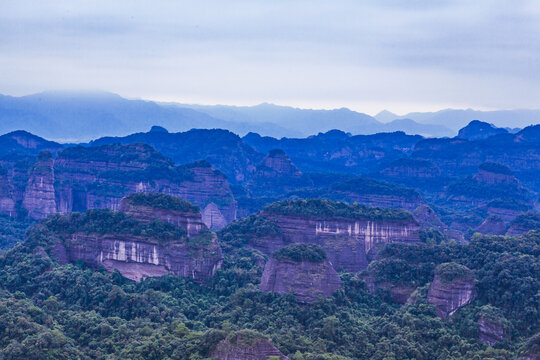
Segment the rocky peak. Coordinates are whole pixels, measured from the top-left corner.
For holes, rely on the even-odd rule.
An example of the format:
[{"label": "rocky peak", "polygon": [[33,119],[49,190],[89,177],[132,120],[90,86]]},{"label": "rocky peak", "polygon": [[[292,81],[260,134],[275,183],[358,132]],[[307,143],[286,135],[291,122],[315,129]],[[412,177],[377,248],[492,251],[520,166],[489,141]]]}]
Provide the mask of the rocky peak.
[{"label": "rocky peak", "polygon": [[477,120],[472,120],[468,125],[463,128],[459,130],[457,137],[470,140],[480,140],[485,139],[491,136],[501,134],[505,134],[509,132],[505,129],[496,127],[490,123],[484,122]]},{"label": "rocky peak", "polygon": [[271,340],[260,334],[251,330],[242,330],[231,333],[224,340],[220,341],[212,353],[212,357],[219,360],[267,360],[275,357],[280,360],[289,360],[289,358],[285,356],[272,344]]},{"label": "rocky peak", "polygon": [[491,215],[481,224],[474,230],[482,234],[489,235],[503,235],[506,233],[507,229],[506,225],[504,221],[501,217],[495,215]]},{"label": "rocky peak", "polygon": [[155,126],[152,126],[149,132],[152,133],[168,133],[168,130],[165,128],[161,126],[153,125]]},{"label": "rocky peak", "polygon": [[11,216],[15,216],[15,202],[13,199],[11,188],[8,178],[7,170],[0,166],[0,214]]},{"label": "rocky peak", "polygon": [[428,303],[434,305],[438,316],[444,320],[460,308],[470,303],[476,297],[475,288],[475,280],[472,271],[465,266],[455,263],[443,263],[436,268],[434,279],[429,288],[427,299]]},{"label": "rocky peak", "polygon": [[274,172],[281,175],[292,177],[301,177],[302,175],[301,171],[294,165],[290,159],[283,150],[275,149],[270,151],[266,157],[262,161],[258,168],[258,170]]},{"label": "rocky peak", "polygon": [[184,229],[189,237],[198,236],[201,232],[209,230],[202,220],[200,209],[188,202],[176,197],[160,193],[135,193],[121,199],[119,210],[136,219],[143,222],[151,222],[157,219],[173,224]]},{"label": "rocky peak", "polygon": [[325,298],[331,296],[333,292],[341,287],[341,281],[337,273],[328,260],[325,251],[320,246],[307,244],[295,244],[282,248],[274,253],[265,266],[260,285],[261,290],[271,292],[275,292],[281,294],[289,293],[294,295],[297,301],[303,303],[312,303],[317,301],[321,297]]},{"label": "rocky peak", "polygon": [[54,184],[54,175],[52,154],[46,150],[39,153],[35,163],[30,171],[30,173],[24,195],[22,205],[28,212],[28,216],[34,219],[41,219],[56,212],[56,206]]}]

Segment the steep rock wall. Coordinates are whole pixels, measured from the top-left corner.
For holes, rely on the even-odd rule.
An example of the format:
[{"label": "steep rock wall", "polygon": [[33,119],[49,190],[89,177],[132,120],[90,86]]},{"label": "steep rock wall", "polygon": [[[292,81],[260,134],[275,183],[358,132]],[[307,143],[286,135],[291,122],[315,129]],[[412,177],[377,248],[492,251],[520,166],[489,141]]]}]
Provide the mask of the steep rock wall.
[{"label": "steep rock wall", "polygon": [[317,301],[319,297],[327,297],[331,296],[333,292],[341,287],[341,281],[337,273],[330,262],[326,260],[320,262],[300,261],[270,258],[266,264],[264,270],[261,280],[260,289],[264,291],[275,292],[281,294],[293,294],[298,302],[305,303],[312,303]]},{"label": "steep rock wall", "polygon": [[41,219],[56,212],[56,206],[54,186],[54,175],[52,154],[48,152],[40,153],[40,154],[30,173],[26,187],[22,203],[23,208],[28,211],[28,216],[34,219]]},{"label": "steep rock wall", "polygon": [[309,243],[318,245],[324,248],[330,261],[336,270],[342,269],[348,271],[355,272],[366,268],[368,263],[367,255],[376,243],[390,243],[395,242],[414,243],[419,241],[419,226],[414,220],[408,221],[394,220],[383,220],[321,219],[263,213],[259,215],[266,217],[279,228],[280,234],[266,237],[256,237],[251,240],[250,245],[264,253],[269,254],[288,244],[297,243]]},{"label": "steep rock wall", "polygon": [[427,297],[428,303],[434,305],[438,316],[444,320],[460,308],[472,302],[476,296],[475,289],[475,282],[474,278],[468,278],[460,279],[450,282],[443,281],[439,275],[436,273],[434,279],[429,288]]},{"label": "steep rock wall", "polygon": [[63,240],[56,243],[51,254],[62,264],[80,260],[89,265],[95,267],[103,266],[109,271],[116,269],[124,276],[135,281],[139,281],[144,278],[173,274],[201,281],[211,276],[220,268],[222,261],[222,255],[220,246],[215,237],[210,245],[202,248],[190,248],[184,241],[161,244],[154,239],[127,235],[111,234],[100,235],[75,233],[75,234],[60,236]]}]

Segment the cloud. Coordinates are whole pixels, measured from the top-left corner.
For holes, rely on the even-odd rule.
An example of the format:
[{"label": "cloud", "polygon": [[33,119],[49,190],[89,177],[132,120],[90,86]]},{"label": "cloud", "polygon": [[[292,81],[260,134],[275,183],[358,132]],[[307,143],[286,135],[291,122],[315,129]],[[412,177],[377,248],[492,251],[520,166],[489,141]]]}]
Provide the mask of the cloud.
[{"label": "cloud", "polygon": [[532,1],[396,1],[228,1],[54,1],[48,2],[7,0],[0,15],[0,65],[5,70],[0,75],[0,93],[20,94],[55,88],[97,88],[119,92],[126,96],[210,103],[222,102],[241,104],[272,101],[294,105],[319,107],[348,106],[359,110],[375,112],[383,108],[401,111],[432,109],[437,106],[454,106],[486,108],[538,107],[537,100],[540,96],[540,11],[538,2]]}]

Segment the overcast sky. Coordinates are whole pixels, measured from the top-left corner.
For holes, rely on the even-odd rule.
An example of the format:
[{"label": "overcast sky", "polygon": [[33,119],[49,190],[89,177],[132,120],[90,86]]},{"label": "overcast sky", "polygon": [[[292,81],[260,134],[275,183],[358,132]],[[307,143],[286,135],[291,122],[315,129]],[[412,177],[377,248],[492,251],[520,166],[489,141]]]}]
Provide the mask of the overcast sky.
[{"label": "overcast sky", "polygon": [[485,109],[540,108],[540,1],[465,0],[461,1],[406,0],[342,1],[156,1],[117,0],[67,1],[0,0],[0,94],[21,95],[52,89],[98,89],[114,92],[126,97],[191,103],[244,105],[266,102],[303,107],[322,108],[345,107],[372,114],[385,108],[398,113],[433,110],[449,107]]}]

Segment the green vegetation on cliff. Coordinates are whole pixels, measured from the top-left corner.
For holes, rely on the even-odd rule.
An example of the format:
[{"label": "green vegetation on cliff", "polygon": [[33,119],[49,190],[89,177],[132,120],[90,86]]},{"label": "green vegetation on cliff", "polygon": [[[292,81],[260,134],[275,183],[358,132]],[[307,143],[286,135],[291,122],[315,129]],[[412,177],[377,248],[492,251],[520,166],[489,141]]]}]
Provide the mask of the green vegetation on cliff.
[{"label": "green vegetation on cliff", "polygon": [[447,283],[451,283],[457,281],[468,279],[472,279],[473,275],[472,271],[467,267],[457,263],[451,262],[441,264],[436,268],[435,273],[439,278],[443,282]]},{"label": "green vegetation on cliff", "polygon": [[178,197],[172,196],[166,194],[160,193],[146,193],[138,192],[130,195],[125,198],[135,206],[146,206],[156,208],[179,211],[182,212],[198,213],[200,211],[199,207],[192,204]]},{"label": "green vegetation on cliff", "polygon": [[326,253],[324,249],[317,245],[311,244],[303,244],[297,243],[282,248],[273,253],[272,255],[275,259],[282,260],[292,260],[298,262],[302,262],[304,261],[318,263],[324,261],[327,257]]},{"label": "green vegetation on cliff", "polygon": [[540,230],[540,214],[530,211],[529,212],[523,213],[517,216],[510,224],[510,226],[515,226],[527,229],[534,230]]},{"label": "green vegetation on cliff", "polygon": [[397,220],[414,221],[412,214],[406,211],[397,209],[381,208],[370,207],[358,204],[350,204],[322,199],[309,199],[307,200],[287,200],[274,203],[269,205],[264,208],[263,212],[273,214],[307,217],[322,218],[346,218],[358,220]]},{"label": "green vegetation on cliff", "polygon": [[155,220],[149,223],[142,223],[132,218],[121,212],[104,209],[92,209],[82,213],[72,213],[64,215],[52,215],[42,222],[51,231],[60,234],[72,234],[76,233],[97,234],[101,235],[108,234],[122,234],[147,237],[165,241],[183,239],[186,235],[186,231],[178,226],[159,220]]}]

